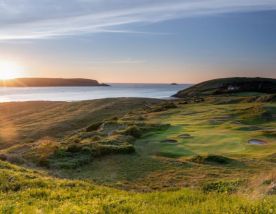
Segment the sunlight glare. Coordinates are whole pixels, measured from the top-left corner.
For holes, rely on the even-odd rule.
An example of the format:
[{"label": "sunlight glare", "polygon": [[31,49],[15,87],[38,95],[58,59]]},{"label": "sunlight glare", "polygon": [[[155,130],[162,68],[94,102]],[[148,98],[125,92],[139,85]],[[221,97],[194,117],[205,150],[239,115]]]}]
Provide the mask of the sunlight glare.
[{"label": "sunlight glare", "polygon": [[9,61],[0,61],[0,78],[1,80],[5,80],[17,78],[21,76],[23,71],[23,67],[19,65],[15,62]]}]

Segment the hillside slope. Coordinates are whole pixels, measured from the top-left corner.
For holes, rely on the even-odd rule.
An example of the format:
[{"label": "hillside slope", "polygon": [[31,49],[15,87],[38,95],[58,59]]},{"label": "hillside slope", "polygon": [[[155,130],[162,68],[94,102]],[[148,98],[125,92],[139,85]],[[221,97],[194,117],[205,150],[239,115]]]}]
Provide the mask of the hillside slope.
[{"label": "hillside slope", "polygon": [[263,199],[251,199],[244,196],[234,195],[228,195],[220,193],[205,193],[201,191],[184,189],[179,191],[171,192],[141,193],[131,193],[95,185],[85,181],[68,180],[53,178],[39,172],[19,167],[0,161],[0,213],[20,213],[24,214],[35,213],[93,213],[97,214],[112,213],[154,213],[163,214],[170,213],[174,214],[213,213],[237,213],[242,214],[265,213],[273,213],[276,209],[276,198],[273,196],[268,196]]},{"label": "hillside slope", "polygon": [[216,79],[200,83],[189,88],[178,92],[178,93],[172,96],[182,98],[189,96],[206,96],[210,95],[229,94],[245,92],[251,92],[266,93],[271,94],[276,93],[276,79],[264,78],[242,78],[237,77],[233,78]]},{"label": "hillside slope", "polygon": [[153,99],[133,98],[119,98],[117,99],[105,99],[88,101],[74,102],[26,102],[0,103],[0,148],[5,148],[19,143],[31,142],[47,136],[58,138],[63,137],[70,133],[78,131],[79,129],[101,121],[115,117],[120,117],[127,113],[152,104],[160,102],[160,100]]}]

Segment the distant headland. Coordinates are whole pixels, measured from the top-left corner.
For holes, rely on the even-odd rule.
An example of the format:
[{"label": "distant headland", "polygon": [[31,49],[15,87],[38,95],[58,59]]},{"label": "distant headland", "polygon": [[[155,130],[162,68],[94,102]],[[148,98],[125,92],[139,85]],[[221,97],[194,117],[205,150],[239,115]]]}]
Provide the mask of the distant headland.
[{"label": "distant headland", "polygon": [[91,86],[109,86],[109,85],[101,83],[100,84],[97,80],[78,78],[73,78],[69,79],[61,78],[15,78],[17,79],[5,80],[0,81],[0,87],[64,87]]},{"label": "distant headland", "polygon": [[276,79],[268,78],[258,78],[260,77],[255,78],[237,77],[232,77],[234,78],[229,78],[215,79],[203,82],[178,92],[177,94],[173,95],[173,97],[183,98],[187,97],[196,96],[206,96],[213,95],[230,94],[246,92],[252,92],[272,94],[276,93]]}]

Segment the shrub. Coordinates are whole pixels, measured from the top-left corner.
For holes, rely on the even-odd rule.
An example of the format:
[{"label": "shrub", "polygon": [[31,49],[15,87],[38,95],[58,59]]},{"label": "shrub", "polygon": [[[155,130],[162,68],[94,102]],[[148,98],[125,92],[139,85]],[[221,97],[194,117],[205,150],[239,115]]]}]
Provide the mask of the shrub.
[{"label": "shrub", "polygon": [[219,164],[228,164],[232,162],[232,159],[231,159],[227,157],[216,155],[208,155],[205,159],[206,162],[211,162]]},{"label": "shrub", "polygon": [[214,155],[202,156],[198,155],[198,156],[192,158],[191,160],[192,162],[201,163],[201,164],[204,163],[211,163],[220,164],[224,165],[232,163],[234,160],[230,158],[218,155]]},{"label": "shrub", "polygon": [[240,180],[236,180],[234,181],[218,181],[204,184],[202,188],[205,193],[208,192],[228,193],[233,193],[237,191],[239,186],[240,186],[242,182]]},{"label": "shrub", "polygon": [[98,146],[98,147],[96,151],[95,150],[96,154],[94,152],[94,155],[101,156],[113,154],[129,154],[135,152],[135,149],[133,145],[126,144],[126,145],[117,146],[115,145],[102,145]]}]

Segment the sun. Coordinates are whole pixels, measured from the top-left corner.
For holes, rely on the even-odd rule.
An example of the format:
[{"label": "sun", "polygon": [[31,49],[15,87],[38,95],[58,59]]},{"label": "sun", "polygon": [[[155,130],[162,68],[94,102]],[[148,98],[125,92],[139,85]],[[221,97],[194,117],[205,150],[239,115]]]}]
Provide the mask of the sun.
[{"label": "sun", "polygon": [[17,78],[21,76],[23,71],[23,67],[19,65],[15,62],[9,61],[0,61],[0,80],[5,80]]}]

